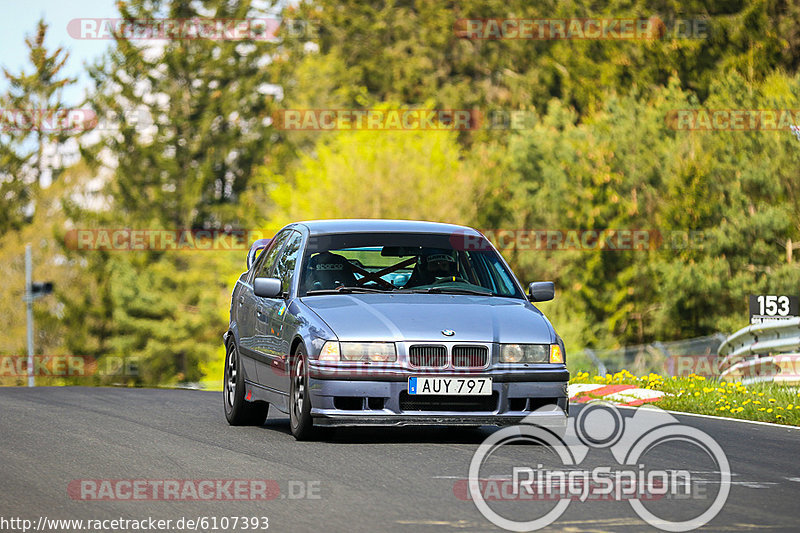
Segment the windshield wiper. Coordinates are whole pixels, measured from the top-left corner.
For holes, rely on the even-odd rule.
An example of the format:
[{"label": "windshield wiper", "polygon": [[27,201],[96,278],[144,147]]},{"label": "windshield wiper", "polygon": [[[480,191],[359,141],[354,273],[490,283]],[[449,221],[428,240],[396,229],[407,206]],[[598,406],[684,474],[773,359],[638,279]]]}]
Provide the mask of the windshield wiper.
[{"label": "windshield wiper", "polygon": [[492,291],[487,292],[464,288],[450,287],[431,287],[423,289],[407,289],[408,292],[417,293],[426,293],[449,294],[463,294],[470,295],[493,296],[495,295]]},{"label": "windshield wiper", "polygon": [[345,286],[339,286],[332,289],[322,289],[310,290],[306,292],[306,295],[327,294],[357,293],[359,292],[366,293],[386,293],[392,291],[378,289],[369,287]]}]

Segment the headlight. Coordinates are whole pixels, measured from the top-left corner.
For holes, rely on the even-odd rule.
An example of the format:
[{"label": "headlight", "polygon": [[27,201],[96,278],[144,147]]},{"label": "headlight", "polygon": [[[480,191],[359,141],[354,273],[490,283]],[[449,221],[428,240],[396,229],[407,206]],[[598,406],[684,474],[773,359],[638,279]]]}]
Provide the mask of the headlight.
[{"label": "headlight", "polygon": [[319,357],[319,361],[375,362],[395,362],[397,357],[394,343],[374,342],[347,342],[327,341],[323,346]]},{"label": "headlight", "polygon": [[550,345],[534,344],[500,344],[500,363],[544,363],[548,362],[549,358]]}]

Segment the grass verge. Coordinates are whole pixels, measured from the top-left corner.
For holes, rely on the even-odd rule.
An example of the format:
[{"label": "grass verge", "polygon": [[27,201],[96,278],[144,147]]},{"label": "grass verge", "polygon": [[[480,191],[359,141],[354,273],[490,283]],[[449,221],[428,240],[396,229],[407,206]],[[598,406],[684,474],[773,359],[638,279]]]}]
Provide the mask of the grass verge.
[{"label": "grass verge", "polygon": [[[735,418],[796,426],[800,426],[800,391],[796,388],[764,383],[745,385],[738,382],[726,382],[714,381],[693,374],[687,377],[665,377],[655,374],[638,377],[624,370],[618,373],[601,376],[591,376],[586,372],[577,372],[569,383],[628,384],[643,388],[662,391],[666,394],[661,400],[650,403],[666,410]],[[590,392],[583,395],[592,396]]]}]

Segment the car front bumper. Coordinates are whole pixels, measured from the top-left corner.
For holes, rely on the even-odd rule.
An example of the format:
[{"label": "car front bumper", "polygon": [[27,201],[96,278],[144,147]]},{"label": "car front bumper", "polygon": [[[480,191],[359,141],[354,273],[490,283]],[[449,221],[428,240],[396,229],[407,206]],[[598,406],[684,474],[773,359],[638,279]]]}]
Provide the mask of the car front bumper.
[{"label": "car front bumper", "polygon": [[463,402],[454,409],[448,408],[453,396],[420,396],[408,395],[408,377],[423,375],[447,376],[447,373],[409,372],[386,373],[379,377],[359,375],[333,376],[328,372],[321,372],[311,363],[308,390],[312,406],[311,414],[316,424],[331,426],[377,426],[444,425],[472,426],[487,425],[513,425],[524,421],[547,427],[564,427],[568,411],[568,399],[567,394],[568,372],[565,367],[544,372],[499,372],[485,371],[478,374],[466,375],[460,374],[455,377],[492,377],[492,396],[455,397]]}]

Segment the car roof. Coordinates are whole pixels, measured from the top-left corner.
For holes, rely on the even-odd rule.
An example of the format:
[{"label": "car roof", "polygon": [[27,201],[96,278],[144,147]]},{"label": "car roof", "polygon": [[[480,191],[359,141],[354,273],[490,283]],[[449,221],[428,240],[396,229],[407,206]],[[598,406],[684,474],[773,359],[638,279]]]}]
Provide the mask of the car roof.
[{"label": "car roof", "polygon": [[332,219],[330,220],[318,220],[297,222],[289,226],[302,225],[308,229],[311,235],[350,233],[368,233],[372,232],[393,233],[419,233],[442,234],[459,233],[459,234],[479,236],[479,232],[469,227],[445,223],[422,221],[381,219]]}]

